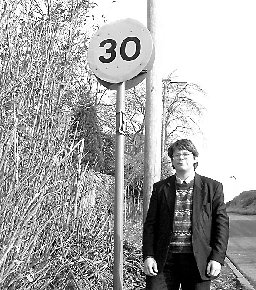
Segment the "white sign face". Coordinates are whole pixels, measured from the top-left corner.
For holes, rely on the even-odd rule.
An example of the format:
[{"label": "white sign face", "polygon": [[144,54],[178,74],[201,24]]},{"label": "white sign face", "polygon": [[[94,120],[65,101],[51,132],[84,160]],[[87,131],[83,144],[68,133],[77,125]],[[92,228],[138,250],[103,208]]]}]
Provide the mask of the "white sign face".
[{"label": "white sign face", "polygon": [[88,51],[88,60],[90,67],[96,76],[104,81],[112,83],[120,83],[131,79],[136,76],[144,70],[149,62],[153,51],[153,43],[151,35],[148,29],[139,22],[133,19],[129,19],[120,20],[106,25],[99,29],[94,35],[91,40]]}]

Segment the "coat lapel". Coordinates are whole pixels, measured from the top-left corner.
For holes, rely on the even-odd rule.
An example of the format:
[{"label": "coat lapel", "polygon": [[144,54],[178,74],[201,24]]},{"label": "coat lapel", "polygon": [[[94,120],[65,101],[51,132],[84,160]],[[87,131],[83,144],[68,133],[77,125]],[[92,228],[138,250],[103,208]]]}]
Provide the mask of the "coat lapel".
[{"label": "coat lapel", "polygon": [[192,217],[192,221],[193,225],[196,225],[202,209],[202,205],[205,197],[205,192],[204,185],[202,182],[201,176],[196,173],[195,175],[195,179],[193,193],[193,206]]},{"label": "coat lapel", "polygon": [[164,187],[164,191],[168,207],[169,207],[171,215],[172,216],[174,212],[175,203],[176,195],[176,191],[175,182],[176,178],[175,175],[173,175],[168,178],[166,183]]}]

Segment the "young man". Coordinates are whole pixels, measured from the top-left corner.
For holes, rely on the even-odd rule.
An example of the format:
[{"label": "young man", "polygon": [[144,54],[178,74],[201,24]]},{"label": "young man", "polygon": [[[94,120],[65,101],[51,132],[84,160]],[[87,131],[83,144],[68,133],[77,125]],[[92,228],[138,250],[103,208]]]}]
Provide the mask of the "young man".
[{"label": "young man", "polygon": [[168,156],[172,159],[172,164],[176,171],[175,175],[173,175],[164,180],[158,182],[153,185],[153,190],[147,215],[144,225],[143,234],[143,248],[144,270],[146,275],[146,289],[155,290],[178,290],[181,284],[182,290],[209,290],[211,280],[218,276],[225,259],[229,233],[229,222],[224,201],[223,188],[222,184],[214,180],[195,173],[195,170],[198,164],[198,152],[191,140],[181,139],[172,144],[168,150]]}]

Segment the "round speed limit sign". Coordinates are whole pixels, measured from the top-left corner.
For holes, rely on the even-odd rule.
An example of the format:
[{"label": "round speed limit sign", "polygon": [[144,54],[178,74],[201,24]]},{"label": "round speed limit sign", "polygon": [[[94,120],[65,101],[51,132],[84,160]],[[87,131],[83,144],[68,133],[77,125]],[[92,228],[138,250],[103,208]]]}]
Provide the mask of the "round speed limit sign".
[{"label": "round speed limit sign", "polygon": [[148,29],[136,20],[127,18],[129,19],[120,20],[106,25],[100,28],[93,36],[90,42],[88,53],[88,61],[91,69],[98,78],[109,83],[120,83],[131,79],[135,77],[147,68],[148,63],[150,62],[153,51],[153,41],[150,33]]}]

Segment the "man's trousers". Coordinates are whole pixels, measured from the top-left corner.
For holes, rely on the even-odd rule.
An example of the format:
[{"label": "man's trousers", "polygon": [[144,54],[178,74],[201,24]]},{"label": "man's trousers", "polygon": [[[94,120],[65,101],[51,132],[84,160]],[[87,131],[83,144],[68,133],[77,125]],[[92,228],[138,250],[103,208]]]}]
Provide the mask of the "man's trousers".
[{"label": "man's trousers", "polygon": [[181,285],[182,290],[210,290],[210,280],[206,281],[202,281],[198,270],[194,256],[192,253],[173,253],[169,252],[165,266],[163,271],[156,276],[146,276],[146,290],[179,290]]}]

